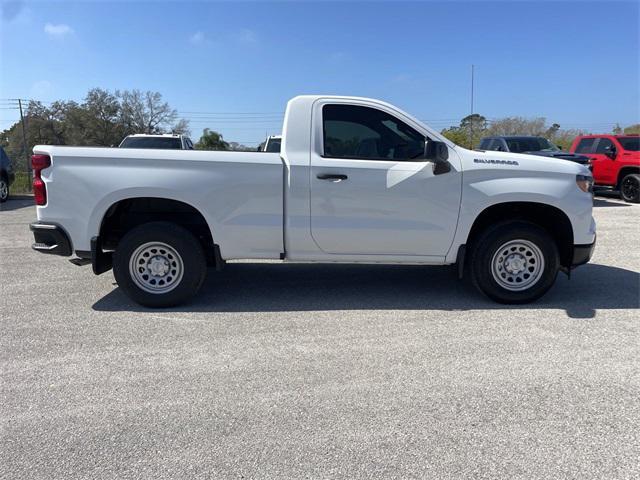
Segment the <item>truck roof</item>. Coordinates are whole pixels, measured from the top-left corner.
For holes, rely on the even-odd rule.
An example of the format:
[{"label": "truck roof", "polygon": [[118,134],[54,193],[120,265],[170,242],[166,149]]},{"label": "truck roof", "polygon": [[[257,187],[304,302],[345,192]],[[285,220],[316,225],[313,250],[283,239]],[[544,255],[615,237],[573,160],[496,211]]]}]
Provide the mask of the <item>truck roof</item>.
[{"label": "truck roof", "polygon": [[[447,138],[424,122],[396,106],[380,100],[366,97],[331,95],[300,95],[293,98],[287,103],[287,107],[285,115],[285,125],[287,122],[287,116],[296,105],[310,105],[319,100],[325,99],[334,100],[342,100],[356,103],[361,102],[366,106],[378,105],[386,108],[392,111],[401,118],[403,117],[411,123],[418,125],[428,132],[430,136],[446,144],[452,148],[457,148],[456,144]],[[286,132],[288,136],[291,132]]]},{"label": "truck roof", "polygon": [[497,138],[508,139],[529,138],[544,138],[543,136],[537,135],[494,135],[490,136],[487,136],[482,138],[489,139]]}]

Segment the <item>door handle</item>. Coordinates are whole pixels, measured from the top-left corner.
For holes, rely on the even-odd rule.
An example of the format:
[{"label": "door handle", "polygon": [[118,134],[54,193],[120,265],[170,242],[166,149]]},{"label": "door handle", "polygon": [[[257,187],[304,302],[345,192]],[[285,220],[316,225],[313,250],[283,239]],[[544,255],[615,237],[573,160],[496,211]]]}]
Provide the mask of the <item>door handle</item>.
[{"label": "door handle", "polygon": [[337,183],[347,179],[348,177],[347,175],[341,174],[319,174],[318,173],[317,178],[321,180],[328,180]]}]

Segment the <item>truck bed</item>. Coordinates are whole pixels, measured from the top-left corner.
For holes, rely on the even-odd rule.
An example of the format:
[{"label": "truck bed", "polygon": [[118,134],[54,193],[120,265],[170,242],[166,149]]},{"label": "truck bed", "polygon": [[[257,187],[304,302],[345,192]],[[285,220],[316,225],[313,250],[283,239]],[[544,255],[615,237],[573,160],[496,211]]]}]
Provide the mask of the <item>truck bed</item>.
[{"label": "truck bed", "polygon": [[98,234],[101,222],[107,210],[121,199],[136,197],[165,198],[203,207],[201,211],[220,247],[222,258],[279,258],[283,243],[282,237],[283,207],[282,162],[278,153],[131,149],[52,146],[37,146],[34,152],[50,155],[53,168],[43,171],[43,179],[47,185],[48,203],[38,207],[38,218],[63,225],[76,243],[71,247],[76,251],[90,250],[91,238]]}]

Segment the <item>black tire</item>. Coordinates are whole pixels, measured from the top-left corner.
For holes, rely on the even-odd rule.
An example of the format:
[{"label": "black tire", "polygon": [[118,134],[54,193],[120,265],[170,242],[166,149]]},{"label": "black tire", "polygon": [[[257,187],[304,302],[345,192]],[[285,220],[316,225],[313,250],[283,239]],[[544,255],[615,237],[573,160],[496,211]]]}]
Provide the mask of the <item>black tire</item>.
[{"label": "black tire", "polygon": [[[474,285],[483,293],[497,302],[507,304],[522,304],[531,302],[539,298],[547,292],[555,282],[560,264],[557,245],[547,231],[532,223],[518,221],[496,225],[485,230],[473,244],[470,260],[471,275]],[[507,266],[507,261],[512,262],[517,260],[518,274],[509,274],[506,269],[497,270]],[[524,283],[533,282],[530,286],[525,288],[515,283],[519,276]],[[507,288],[496,281],[496,276],[505,277],[500,281],[512,284]],[[496,260],[497,269],[494,277],[493,269],[494,259]],[[541,257],[544,263],[540,262],[536,265],[535,261],[537,257]],[[530,268],[536,269],[533,274],[528,272]],[[516,291],[509,288],[524,288]],[[522,255],[516,250],[522,248]],[[515,244],[516,251],[511,252]],[[508,258],[514,252],[516,256]],[[501,258],[508,259],[500,263]],[[521,247],[517,247],[519,240]]]},{"label": "black tire", "polygon": [[[118,284],[132,300],[141,305],[154,308],[170,307],[185,303],[198,292],[206,276],[207,270],[206,258],[201,244],[188,230],[176,224],[165,222],[151,222],[139,226],[128,232],[119,242],[113,257],[113,269],[115,278]],[[171,278],[171,266],[165,263],[169,271],[160,276],[146,275],[154,281],[174,281],[171,287],[162,287],[148,284],[140,277],[136,278],[135,268],[130,269],[130,262],[137,265],[132,256],[140,257],[140,263],[144,260],[142,252],[153,247],[154,243],[168,247],[166,252],[160,248],[166,257],[158,251],[157,262],[177,260],[182,267],[181,274]],[[147,285],[147,288],[172,288],[164,292],[148,292],[139,285]],[[148,257],[148,263],[139,267],[146,272],[152,258]]]},{"label": "black tire", "polygon": [[640,174],[629,174],[622,178],[620,185],[620,195],[623,200],[630,203],[640,203]]},{"label": "black tire", "polygon": [[3,175],[1,176],[0,177],[0,203],[2,203],[6,202],[9,196],[9,185],[8,181],[4,175]]}]

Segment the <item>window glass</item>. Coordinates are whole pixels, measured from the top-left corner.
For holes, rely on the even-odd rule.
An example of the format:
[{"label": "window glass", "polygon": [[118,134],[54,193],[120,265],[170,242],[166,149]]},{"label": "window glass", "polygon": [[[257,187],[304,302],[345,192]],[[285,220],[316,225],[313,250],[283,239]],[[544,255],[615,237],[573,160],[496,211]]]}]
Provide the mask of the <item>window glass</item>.
[{"label": "window glass", "polygon": [[495,151],[504,151],[504,148],[503,143],[501,139],[494,139],[491,144],[490,149],[490,150]]},{"label": "window glass", "polygon": [[615,148],[613,143],[610,139],[606,138],[600,138],[600,139],[596,148],[596,152],[594,153],[603,154],[611,152],[614,148]]},{"label": "window glass", "polygon": [[633,151],[640,151],[640,137],[635,137],[618,137],[618,141],[619,141],[624,150]]},{"label": "window glass", "polygon": [[512,137],[506,139],[508,147],[510,152],[520,153],[527,152],[550,151],[554,151],[559,150],[553,144],[543,137]]},{"label": "window glass", "polygon": [[577,147],[575,152],[578,153],[591,153],[592,149],[595,139],[593,138],[584,138],[582,139],[581,139]]},{"label": "window glass", "polygon": [[398,119],[382,111],[373,108],[349,105],[325,105],[323,109],[324,155],[328,157],[387,160],[410,160],[420,158],[424,152],[425,137]]},{"label": "window glass", "polygon": [[181,149],[181,142],[179,138],[169,137],[129,137],[124,140],[120,146],[120,148],[136,148],[159,149]]},{"label": "window glass", "polygon": [[492,140],[486,138],[482,140],[480,144],[479,149],[484,150],[488,150],[489,148],[490,143],[491,145]]},{"label": "window glass", "polygon": [[267,152],[278,153],[281,151],[281,139],[269,139],[268,141],[266,150]]}]

